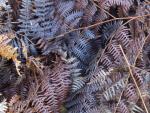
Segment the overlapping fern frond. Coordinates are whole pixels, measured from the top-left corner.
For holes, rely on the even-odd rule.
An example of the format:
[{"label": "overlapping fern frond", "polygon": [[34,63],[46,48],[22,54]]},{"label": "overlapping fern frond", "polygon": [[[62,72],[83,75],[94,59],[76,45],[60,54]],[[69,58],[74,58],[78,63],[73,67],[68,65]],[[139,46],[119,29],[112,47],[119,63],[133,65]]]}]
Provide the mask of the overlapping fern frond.
[{"label": "overlapping fern frond", "polygon": [[[35,75],[34,74],[33,76],[34,72],[30,71],[30,75],[22,82],[23,84],[19,86],[21,88],[19,92],[20,94],[20,100],[13,103],[11,98],[10,103],[9,112],[15,113],[26,112],[47,112],[51,113],[56,112],[54,113],[60,112],[61,109],[60,109],[64,101],[68,94],[69,88],[71,84],[71,81],[70,76],[73,76],[77,74],[78,72],[76,68],[76,64],[74,62],[73,64],[74,60],[73,58],[69,59],[64,59],[66,58],[61,59],[61,57],[56,55],[51,57],[56,57],[56,58],[52,65],[45,65],[43,68],[42,72],[40,73],[38,69],[35,68],[36,72],[37,71]],[[30,66],[33,65],[34,67],[38,66],[38,61],[35,60],[35,61],[31,62]],[[44,66],[44,62],[40,62],[43,63]],[[36,65],[34,62],[35,62],[36,61]],[[42,69],[41,67],[38,68]],[[31,105],[31,106],[29,105],[30,103]]]},{"label": "overlapping fern frond", "polygon": [[[150,83],[149,85],[150,77],[150,20],[149,22],[150,9],[149,0],[65,0],[0,0],[0,55],[3,59],[0,59],[0,91],[7,101],[7,108],[4,100],[2,111],[9,113],[61,113],[63,108],[69,113],[148,113],[150,110]],[[18,74],[23,78],[18,82],[19,78]]]}]

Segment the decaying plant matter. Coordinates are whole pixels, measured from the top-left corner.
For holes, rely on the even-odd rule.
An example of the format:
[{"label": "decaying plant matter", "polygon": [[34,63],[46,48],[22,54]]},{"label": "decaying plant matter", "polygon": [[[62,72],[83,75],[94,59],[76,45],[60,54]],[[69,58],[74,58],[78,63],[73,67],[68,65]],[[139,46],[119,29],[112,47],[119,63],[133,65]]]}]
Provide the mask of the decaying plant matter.
[{"label": "decaying plant matter", "polygon": [[70,113],[150,113],[150,4],[149,0],[1,0],[0,3],[0,113],[63,113],[65,112]]}]

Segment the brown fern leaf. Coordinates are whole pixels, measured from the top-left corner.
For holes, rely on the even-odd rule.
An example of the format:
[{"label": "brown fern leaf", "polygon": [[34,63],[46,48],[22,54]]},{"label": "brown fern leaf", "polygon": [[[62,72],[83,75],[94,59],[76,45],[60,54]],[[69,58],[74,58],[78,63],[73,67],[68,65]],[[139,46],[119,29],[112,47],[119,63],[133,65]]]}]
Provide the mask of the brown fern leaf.
[{"label": "brown fern leaf", "polygon": [[141,86],[144,85],[144,74],[146,74],[141,71],[143,70],[140,70],[137,68],[138,69],[134,68],[136,69],[133,68],[133,73],[136,81],[139,86],[139,87],[143,87]]},{"label": "brown fern leaf", "polygon": [[120,49],[118,45],[114,43],[110,44],[110,46],[108,48],[109,53],[114,60],[112,61],[115,63],[117,64],[115,65],[123,65],[124,61],[122,57],[122,54]]},{"label": "brown fern leaf", "polygon": [[[70,88],[71,82],[70,77],[73,72],[74,74],[74,65],[72,64],[74,61],[73,59],[69,59],[61,58],[60,55],[54,54],[50,57],[54,57],[52,64],[47,65],[42,68],[43,73],[39,73],[39,69],[37,67],[39,65],[35,65],[38,63],[34,63],[35,67],[32,67],[33,69],[33,73],[32,70],[28,75],[22,82],[19,86],[19,94],[21,99],[12,105],[10,107],[10,111],[12,111],[12,113],[19,113],[21,112],[26,113],[30,112],[32,113],[36,112],[41,113],[45,112],[52,113],[60,113],[61,109],[61,107],[67,96]],[[35,73],[34,72],[37,70],[37,72]],[[34,70],[34,68],[36,68],[38,69],[36,69]],[[35,74],[35,76],[31,76]],[[33,61],[36,62],[36,61],[37,60]]]},{"label": "brown fern leaf", "polygon": [[125,48],[127,48],[128,47],[130,42],[129,35],[129,29],[128,28],[124,26],[120,26],[116,33],[115,34],[114,38],[115,36],[115,38],[119,43],[120,44]]},{"label": "brown fern leaf", "polygon": [[19,101],[20,97],[19,95],[16,95],[12,96],[12,97],[9,102],[9,106],[13,105],[14,104],[18,101]]},{"label": "brown fern leaf", "polygon": [[117,67],[125,65],[124,64],[124,59],[123,59],[121,51],[119,46],[115,41],[114,43],[112,42],[113,43],[109,45],[107,49],[107,50],[106,54],[105,52],[101,59],[102,64],[107,67],[108,65],[109,68],[113,67]]},{"label": "brown fern leaf", "polygon": [[[16,48],[12,48],[14,47],[8,45],[11,40],[11,38],[9,38],[7,34],[2,34],[4,35],[0,35],[0,55],[8,59],[8,60],[11,59],[16,60],[17,55],[16,52]],[[7,51],[9,52],[6,52]]]},{"label": "brown fern leaf", "polygon": [[135,84],[129,83],[126,87],[125,91],[124,89],[124,95],[126,99],[127,97],[127,100],[135,103],[137,102],[139,97],[138,97],[136,89],[134,85]]},{"label": "brown fern leaf", "polygon": [[130,113],[130,112],[127,105],[126,104],[124,100],[121,100],[119,103],[119,105],[117,109],[117,113]]},{"label": "brown fern leaf", "polygon": [[108,8],[112,6],[118,5],[116,6],[122,6],[122,8],[125,14],[126,13],[127,14],[129,9],[131,6],[132,4],[133,6],[133,0],[122,0],[124,1],[116,0],[107,0],[103,3],[105,3],[105,7]]},{"label": "brown fern leaf", "polygon": [[18,54],[17,56],[17,50],[16,52],[17,48],[13,48],[13,47],[9,45],[9,42],[12,40],[11,37],[14,37],[10,34],[2,34],[4,35],[0,35],[0,55],[3,57],[7,58],[8,60],[12,59],[15,64],[16,68],[17,71],[20,76],[22,76],[22,73],[21,75],[19,67],[21,64],[19,63],[21,63],[17,58]]},{"label": "brown fern leaf", "polygon": [[102,64],[106,67],[113,67],[114,65],[113,66],[112,62],[107,53],[104,53],[102,58],[101,59]]},{"label": "brown fern leaf", "polygon": [[[0,101],[0,113],[6,113],[8,106],[6,100],[7,99],[4,99]],[[3,95],[1,94],[0,94],[1,97]]]},{"label": "brown fern leaf", "polygon": [[[135,59],[136,61],[138,57],[142,56],[142,51],[138,51],[141,50],[142,50],[143,47],[145,43],[146,38],[147,38],[144,33],[140,33],[138,30],[141,28],[137,27],[140,28],[136,31],[134,32],[136,33],[131,35],[134,37],[130,42],[129,47],[130,48],[128,52],[127,50],[127,55],[131,64],[134,64],[135,63]],[[138,35],[135,37],[133,36]],[[133,32],[132,29],[131,32]]]}]

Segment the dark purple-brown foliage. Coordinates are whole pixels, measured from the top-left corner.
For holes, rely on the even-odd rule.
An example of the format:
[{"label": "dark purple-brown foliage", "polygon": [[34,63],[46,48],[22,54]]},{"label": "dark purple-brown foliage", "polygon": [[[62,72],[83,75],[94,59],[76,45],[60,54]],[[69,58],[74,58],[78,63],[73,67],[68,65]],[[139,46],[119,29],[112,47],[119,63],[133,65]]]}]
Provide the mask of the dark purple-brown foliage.
[{"label": "dark purple-brown foliage", "polygon": [[150,0],[1,0],[0,3],[0,103],[0,113],[65,113],[63,112],[72,113],[150,113]]}]

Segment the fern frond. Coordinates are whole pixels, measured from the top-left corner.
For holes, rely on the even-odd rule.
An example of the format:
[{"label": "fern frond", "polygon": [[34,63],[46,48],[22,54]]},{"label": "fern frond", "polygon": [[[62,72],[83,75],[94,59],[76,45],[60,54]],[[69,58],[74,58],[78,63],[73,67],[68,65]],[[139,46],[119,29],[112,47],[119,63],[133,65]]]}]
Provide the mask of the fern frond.
[{"label": "fern frond", "polygon": [[105,71],[107,72],[105,72],[103,69],[99,68],[98,69],[94,69],[96,70],[90,75],[90,79],[89,84],[97,83],[101,84],[101,86],[105,84],[106,84],[106,80],[108,76],[109,74],[110,76],[110,72]]},{"label": "fern frond", "polygon": [[114,84],[105,91],[103,93],[104,96],[107,101],[112,100],[110,99],[114,99],[112,98],[118,94],[116,93],[121,93],[121,92],[126,86],[125,82],[126,78],[124,78],[120,80]]},{"label": "fern frond", "polygon": [[[149,87],[150,76],[149,72],[150,58],[150,48],[149,33],[150,35],[149,13],[150,13],[148,0],[68,0],[1,0],[0,3],[0,56],[3,56],[0,60],[0,91],[6,98],[8,102],[8,113],[60,113],[62,106],[66,108],[68,113],[112,113],[115,109],[117,113],[140,113],[144,112],[140,97],[142,97],[147,108],[150,108],[149,105],[150,94]],[[136,87],[128,71],[120,46],[121,46],[129,61],[133,76],[136,81]],[[135,88],[140,88],[141,94],[139,95]],[[24,75],[24,79],[18,83],[23,74]],[[15,36],[10,35],[13,32]]]},{"label": "fern frond", "polygon": [[83,37],[87,39],[92,39],[96,38],[96,37],[93,31],[91,30],[85,30],[83,33]]},{"label": "fern frond", "polygon": [[3,1],[3,3],[0,7],[1,7],[0,10],[0,22],[5,23],[3,26],[3,23],[0,27],[0,32],[1,34],[4,33],[12,32],[13,31],[12,16],[12,9],[10,5],[9,5],[7,0],[5,1]]},{"label": "fern frond", "polygon": [[63,16],[66,17],[67,14],[73,10],[74,4],[76,2],[72,1],[68,1],[66,2],[62,2],[56,7],[58,7],[58,11],[62,14],[59,16]]},{"label": "fern frond", "polygon": [[96,6],[90,3],[89,3],[86,8],[85,11],[85,13],[86,11],[89,17],[94,15],[95,14],[97,10]]},{"label": "fern frond", "polygon": [[77,20],[79,23],[79,20],[77,19],[79,19],[83,16],[83,12],[81,11],[72,11],[71,13],[67,13],[65,16],[65,19],[66,23],[71,23]]},{"label": "fern frond", "polygon": [[126,89],[124,91],[124,96],[129,100],[127,101],[135,102],[136,103],[138,99],[138,97],[134,84],[129,83],[126,87]]},{"label": "fern frond", "polygon": [[21,63],[17,58],[18,54],[17,56],[17,50],[16,52],[17,48],[13,48],[12,46],[8,45],[11,40],[7,35],[8,34],[4,35],[1,35],[0,38],[0,55],[3,57],[7,58],[8,60],[12,59],[15,64],[16,68],[17,71],[20,76],[22,76],[21,71],[20,73],[20,68],[19,68],[21,64]]},{"label": "fern frond", "polygon": [[[51,57],[55,57],[53,63],[51,62],[53,64],[47,64],[43,62],[43,64],[48,65],[43,67],[39,67],[44,72],[40,73],[39,72],[37,68],[37,73],[39,73],[38,78],[42,78],[40,79],[36,79],[31,76],[31,79],[29,75],[25,80],[22,85],[19,86],[20,88],[19,92],[20,90],[21,99],[25,99],[25,101],[22,100],[14,104],[14,108],[13,106],[9,107],[13,110],[14,113],[16,111],[17,113],[22,112],[32,111],[33,112],[49,112],[51,113],[56,112],[60,112],[60,108],[68,94],[69,88],[71,88],[71,77],[78,77],[75,75],[78,75],[80,70],[76,67],[78,63],[76,63],[74,58],[66,58],[66,56],[65,55],[60,57],[59,55],[56,55],[56,53],[49,53],[52,54]],[[28,106],[29,102],[32,106],[33,107]],[[35,65],[37,64],[38,67],[38,65],[38,61]],[[33,69],[37,67],[32,67]],[[22,110],[25,108],[26,108],[24,111]],[[29,68],[31,65],[30,63]],[[26,98],[23,97],[27,96]],[[55,54],[54,56],[52,55]],[[27,81],[27,85],[26,83]],[[29,81],[29,85],[28,83]],[[36,93],[35,91],[36,89]]]},{"label": "fern frond", "polygon": [[118,22],[116,21],[109,23],[103,26],[102,31],[102,38],[103,36],[106,40],[111,34],[111,33],[115,32],[119,27],[122,23],[121,21]]},{"label": "fern frond", "polygon": [[127,105],[126,106],[125,100],[121,100],[119,103],[119,105],[117,109],[118,112],[121,113],[130,113],[130,112]]},{"label": "fern frond", "polygon": [[131,6],[132,4],[133,6],[133,0],[126,0],[122,1],[118,0],[106,0],[105,3],[106,8],[108,8],[112,6],[119,5],[117,6],[122,6],[123,9],[126,14],[127,14],[128,11]]},{"label": "fern frond", "polygon": [[33,11],[32,6],[32,1],[31,0],[27,0],[27,1],[24,0],[20,3],[23,3],[20,5],[24,8],[20,9],[20,18],[17,20],[22,24],[19,24],[20,29],[19,30],[18,32],[22,32],[27,36],[31,35],[30,31],[31,32],[32,23],[29,21],[33,18],[32,9]]},{"label": "fern frond", "polygon": [[132,113],[144,113],[143,109],[141,108],[137,105],[131,102],[129,102],[129,106],[131,106],[129,108]]},{"label": "fern frond", "polygon": [[[11,38],[8,37],[6,33],[5,35],[1,35],[0,38],[0,45],[1,43],[0,47],[1,45],[0,52],[1,56],[2,56],[8,59],[8,60],[12,58],[13,59],[15,60],[17,56],[16,52],[16,48],[14,48],[8,45],[10,43],[11,39]],[[6,52],[7,51],[9,52]]]},{"label": "fern frond", "polygon": [[139,87],[145,84],[143,83],[145,82],[144,79],[146,72],[145,70],[145,72],[137,68],[138,69],[134,69],[133,67],[133,70],[134,76],[136,80],[138,85],[139,85]]},{"label": "fern frond", "polygon": [[2,113],[6,113],[8,107],[7,104],[6,99],[5,99],[1,102],[0,103],[0,112]]},{"label": "fern frond", "polygon": [[[54,2],[47,0],[42,1],[36,0],[34,2],[35,7],[34,11],[33,15],[34,13],[34,16],[37,16],[37,19],[36,19],[32,19],[36,21],[37,20],[38,20],[37,23],[38,21],[38,29],[33,29],[33,32],[36,32],[34,33],[38,36],[36,37],[47,38],[51,36],[52,36],[51,30],[52,26],[52,21],[54,10],[53,12],[54,8],[53,6]],[[33,28],[35,28],[34,25]]]},{"label": "fern frond", "polygon": [[[122,54],[120,49],[119,46],[116,44],[115,43],[110,44],[110,46],[108,47],[108,52],[109,52],[109,54],[111,54],[112,57],[113,57],[114,60],[114,63],[115,63],[117,64],[120,65],[120,64],[123,65],[124,62],[123,61],[125,61],[122,59]],[[119,64],[118,63],[119,63]]]},{"label": "fern frond", "polygon": [[108,55],[106,54],[105,53],[101,59],[102,64],[106,67],[112,67],[112,62]]},{"label": "fern frond", "polygon": [[85,78],[81,77],[77,77],[73,79],[72,88],[72,92],[75,92],[82,88],[85,84],[86,81]]},{"label": "fern frond", "polygon": [[[100,46],[100,41],[96,39],[95,39],[94,36],[93,37],[91,33],[90,32],[90,37],[88,36],[87,38],[87,31],[83,31],[80,36],[80,33],[74,35],[73,37],[78,36],[79,39],[73,39],[69,41],[71,48],[70,46],[71,50],[71,51],[76,58],[77,56],[77,60],[78,58],[80,62],[81,61],[82,64],[88,66],[88,65],[92,60],[97,53],[98,50],[101,45]],[[94,38],[93,40],[89,38]],[[88,31],[91,32],[93,31]]]},{"label": "fern frond", "polygon": [[87,4],[88,6],[89,0],[77,0],[75,6],[78,8],[76,9],[86,8]]}]

